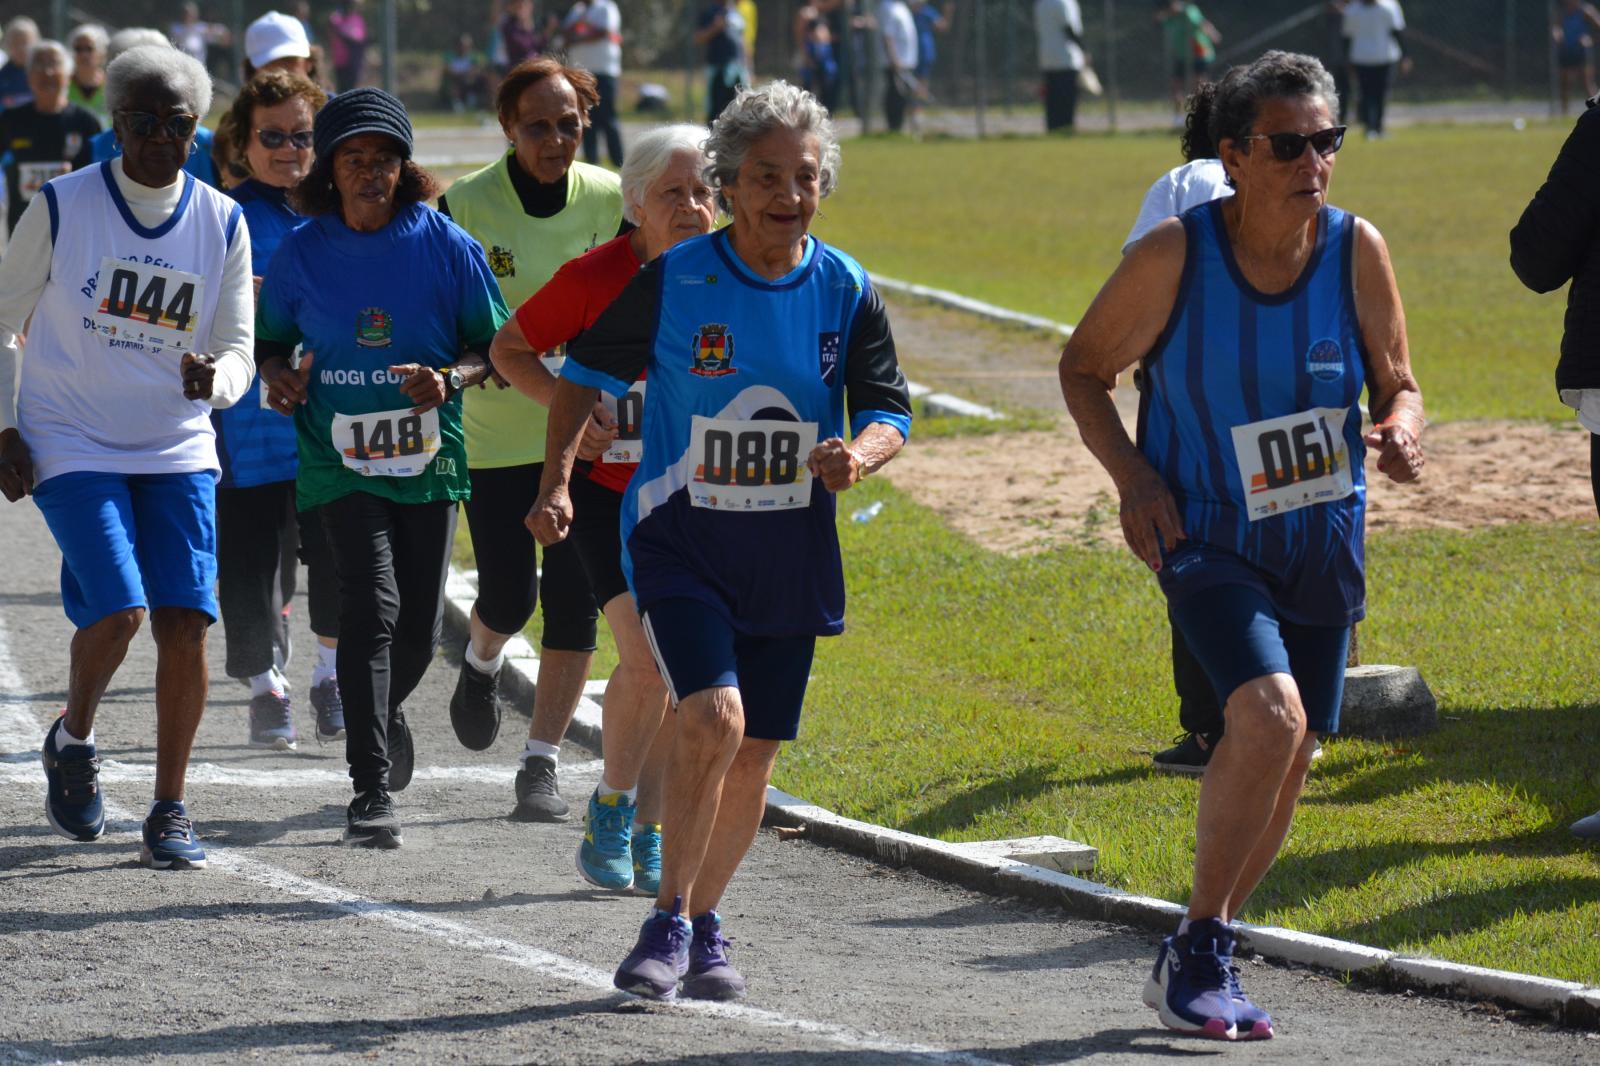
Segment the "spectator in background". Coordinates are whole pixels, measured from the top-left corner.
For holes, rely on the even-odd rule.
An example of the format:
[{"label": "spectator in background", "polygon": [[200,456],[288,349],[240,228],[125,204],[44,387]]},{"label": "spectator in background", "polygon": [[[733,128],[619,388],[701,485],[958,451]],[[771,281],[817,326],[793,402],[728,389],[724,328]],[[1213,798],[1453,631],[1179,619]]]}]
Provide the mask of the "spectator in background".
[{"label": "spectator in background", "polygon": [[25,16],[18,16],[6,23],[3,40],[6,63],[0,70],[0,112],[29,103],[32,99],[32,93],[28,86],[28,55],[30,50],[41,38],[35,21]]},{"label": "spectator in background", "polygon": [[562,28],[569,62],[590,71],[594,75],[600,100],[590,113],[591,124],[584,131],[583,146],[585,162],[595,165],[599,164],[599,141],[604,136],[608,155],[613,166],[621,168],[624,156],[617,106],[619,95],[622,64],[622,26],[620,10],[614,0],[578,0],[569,12]]},{"label": "spectator in background", "polygon": [[472,34],[463,32],[458,38],[454,50],[446,55],[441,83],[441,96],[446,106],[456,113],[480,109],[483,101],[485,65],[483,56],[475,49]]},{"label": "spectator in background", "polygon": [[734,0],[718,0],[704,10],[694,37],[695,43],[705,46],[708,94],[707,105],[707,124],[712,123],[746,82],[747,68],[743,17]]},{"label": "spectator in background", "polygon": [[1412,65],[1406,54],[1402,34],[1406,25],[1402,10],[1397,0],[1354,0],[1345,6],[1343,13],[1343,34],[1349,41],[1349,57],[1359,90],[1359,117],[1370,139],[1383,138],[1386,99],[1397,63],[1402,73],[1409,73]]},{"label": "spectator in background", "polygon": [[825,18],[818,14],[809,19],[801,46],[800,61],[800,78],[802,86],[810,92],[832,113],[836,105],[839,74],[839,66],[832,39],[831,31]]},{"label": "spectator in background", "polygon": [[290,6],[290,12],[301,24],[303,33],[308,41],[315,42],[315,36],[312,24],[311,8],[308,0],[298,0]]},{"label": "spectator in background", "polygon": [[737,8],[744,21],[743,40],[747,79],[755,79],[754,65],[756,54],[758,34],[759,12],[756,0],[738,0]]},{"label": "spectator in background", "polygon": [[1589,34],[1591,29],[1600,29],[1600,15],[1593,5],[1582,0],[1561,0],[1552,25],[1552,35],[1556,45],[1561,110],[1563,115],[1567,113],[1572,81],[1581,78],[1581,97],[1593,96],[1600,91],[1596,86],[1592,58],[1593,37]]},{"label": "spectator in background", "polygon": [[1081,12],[1077,0],[1036,0],[1034,10],[1039,66],[1043,79],[1046,131],[1073,130],[1078,96],[1078,80],[1088,58],[1082,37],[1083,31]]},{"label": "spectator in background", "polygon": [[884,77],[884,110],[888,131],[899,133],[904,128],[908,104],[919,95],[920,90],[915,77],[917,62],[917,34],[914,20],[905,0],[879,0],[876,17],[878,66]]},{"label": "spectator in background", "polygon": [[[191,143],[193,147],[186,159],[182,169],[201,181],[215,188],[221,188],[213,158],[215,139],[213,131],[203,126],[197,126]],[[149,45],[173,49],[170,39],[159,30],[147,27],[128,27],[112,35],[107,52],[107,67],[124,53],[134,48]],[[122,147],[114,129],[107,128],[92,138],[92,162],[101,162],[116,158],[122,154]]]},{"label": "spectator in background", "polygon": [[1195,4],[1180,0],[1156,0],[1154,18],[1161,26],[1164,37],[1164,47],[1171,73],[1171,96],[1175,115],[1181,115],[1186,97],[1197,89],[1207,76],[1216,56],[1216,46],[1221,40],[1221,35]]},{"label": "spectator in background", "polygon": [[917,53],[916,76],[919,83],[926,86],[932,74],[937,54],[937,35],[949,31],[955,7],[953,0],[946,0],[942,10],[931,0],[915,0],[912,12],[917,31]]},{"label": "spectator in background", "polygon": [[505,16],[499,23],[500,42],[504,52],[504,62],[508,70],[543,51],[547,43],[535,26],[533,0],[514,0],[507,7]]},{"label": "spectator in background", "polygon": [[363,77],[368,39],[368,32],[362,12],[363,0],[341,0],[329,18],[331,56],[338,92],[346,92],[360,85]]},{"label": "spectator in background", "polygon": [[7,230],[14,229],[25,208],[48,180],[91,163],[90,140],[102,129],[99,121],[90,111],[69,101],[70,60],[66,49],[58,42],[46,40],[33,45],[27,57],[27,71],[32,101],[0,113],[0,159],[4,159],[8,206]]},{"label": "spectator in background", "polygon": [[182,17],[180,21],[172,23],[169,35],[173,44],[181,51],[193,57],[210,71],[209,59],[213,45],[225,45],[231,42],[231,35],[225,24],[202,21],[198,3],[187,2],[182,5]]},{"label": "spectator in background", "polygon": [[67,42],[72,54],[73,70],[68,89],[69,100],[95,114],[102,127],[109,126],[109,115],[104,106],[104,72],[109,35],[103,27],[97,24],[84,24],[73,30]]}]

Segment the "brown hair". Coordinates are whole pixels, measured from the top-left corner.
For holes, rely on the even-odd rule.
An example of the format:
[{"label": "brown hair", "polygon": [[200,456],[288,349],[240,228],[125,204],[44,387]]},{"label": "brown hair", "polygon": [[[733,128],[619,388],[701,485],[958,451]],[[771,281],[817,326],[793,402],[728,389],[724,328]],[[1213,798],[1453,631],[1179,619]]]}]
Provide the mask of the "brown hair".
[{"label": "brown hair", "polygon": [[596,79],[590,72],[580,67],[569,66],[556,57],[541,55],[524,61],[511,70],[502,81],[497,93],[496,110],[502,126],[510,126],[515,122],[518,102],[526,90],[552,77],[563,77],[575,90],[584,126],[589,125],[589,113],[600,101]]},{"label": "brown hair", "polygon": [[226,140],[233,153],[242,160],[253,129],[254,110],[258,107],[270,107],[302,96],[309,102],[313,115],[327,102],[327,93],[310,79],[281,70],[268,70],[256,75],[243,87],[219,125],[217,141]]},{"label": "brown hair", "polygon": [[[292,207],[299,213],[306,216],[340,214],[342,207],[341,199],[332,179],[332,159],[319,158],[315,162],[311,171],[290,191],[289,200]],[[394,197],[397,208],[434,199],[442,188],[437,178],[411,159],[402,161],[400,175]]]}]

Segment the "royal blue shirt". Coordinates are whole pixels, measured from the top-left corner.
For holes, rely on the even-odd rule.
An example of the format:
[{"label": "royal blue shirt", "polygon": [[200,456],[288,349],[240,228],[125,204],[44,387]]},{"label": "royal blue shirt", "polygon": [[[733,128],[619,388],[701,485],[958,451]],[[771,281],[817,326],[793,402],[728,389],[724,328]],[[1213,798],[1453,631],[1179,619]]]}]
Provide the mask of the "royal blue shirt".
[{"label": "royal blue shirt", "polygon": [[[1158,579],[1172,603],[1217,585],[1241,583],[1262,589],[1286,619],[1302,624],[1344,626],[1364,616],[1364,454],[1360,397],[1365,384],[1365,358],[1353,293],[1354,216],[1331,206],[1320,211],[1315,247],[1296,284],[1281,294],[1261,294],[1244,278],[1232,253],[1219,200],[1183,214],[1187,249],[1180,290],[1164,332],[1145,361],[1139,420],[1139,447],[1176,497],[1187,539],[1169,547]],[[1339,473],[1349,477],[1350,492],[1335,498],[1327,487]],[[1282,429],[1249,429],[1273,419],[1288,419]],[[1305,486],[1306,494],[1282,507],[1276,502]]]},{"label": "royal blue shirt", "polygon": [[[212,130],[199,125],[196,129],[192,152],[184,164],[184,170],[214,188],[221,189],[212,156],[214,134]],[[113,128],[107,128],[91,140],[93,162],[101,162],[116,158],[123,153]]]},{"label": "royal blue shirt", "polygon": [[646,369],[648,386],[643,408],[644,457],[623,498],[622,511],[623,566],[641,611],[673,597],[699,600],[725,616],[736,630],[757,636],[828,635],[843,631],[844,585],[835,524],[835,496],[805,470],[809,441],[844,436],[846,410],[853,435],[877,421],[909,435],[911,412],[885,309],[862,268],[848,256],[810,237],[800,266],[775,282],[758,277],[733,253],[725,230],[678,244],[643,269],[589,330],[571,342],[562,377],[621,396]]}]

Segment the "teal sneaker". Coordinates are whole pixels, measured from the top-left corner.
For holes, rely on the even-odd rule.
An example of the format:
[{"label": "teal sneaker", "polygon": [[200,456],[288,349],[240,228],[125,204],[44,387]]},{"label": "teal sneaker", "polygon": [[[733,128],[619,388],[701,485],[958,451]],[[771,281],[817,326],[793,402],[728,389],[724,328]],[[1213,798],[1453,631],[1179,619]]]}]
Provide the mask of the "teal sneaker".
[{"label": "teal sneaker", "polygon": [[589,799],[586,831],[577,853],[577,870],[586,882],[603,889],[623,891],[633,886],[634,874],[630,845],[630,831],[636,807],[622,794],[601,798],[596,790]]},{"label": "teal sneaker", "polygon": [[638,894],[654,897],[659,893],[662,868],[661,849],[662,845],[661,826],[658,822],[634,826],[632,833],[633,889]]}]

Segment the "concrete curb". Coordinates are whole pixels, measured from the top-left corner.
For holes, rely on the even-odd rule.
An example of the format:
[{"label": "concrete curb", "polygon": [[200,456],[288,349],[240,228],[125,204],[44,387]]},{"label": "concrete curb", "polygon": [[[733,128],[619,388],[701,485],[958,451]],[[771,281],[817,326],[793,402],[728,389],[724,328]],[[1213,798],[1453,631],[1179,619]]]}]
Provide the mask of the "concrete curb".
[{"label": "concrete curb", "polygon": [[872,284],[881,290],[976,315],[995,322],[1037,330],[1063,341],[1071,336],[1076,327],[1046,318],[1000,307],[953,292],[876,274],[868,274]]},{"label": "concrete curb", "polygon": [[[1180,904],[1132,894],[1069,874],[993,854],[989,850],[924,837],[841,816],[770,786],[764,825],[803,830],[807,840],[995,895],[1011,896],[1060,908],[1073,916],[1123,924],[1165,935],[1186,912]],[[1575,983],[1412,956],[1298,931],[1237,923],[1240,944],[1261,957],[1361,977],[1377,985],[1435,995],[1493,1001],[1543,1014],[1568,1027],[1600,1030],[1600,989]],[[539,664],[533,648],[519,634],[507,647],[507,670],[501,675],[502,692],[523,706],[531,705]],[[476,589],[468,577],[452,566],[446,587],[446,621],[456,640],[464,640]],[[587,694],[581,700],[570,734],[584,745],[600,751],[601,709]],[[589,682],[585,693],[603,693],[603,683]]]}]

